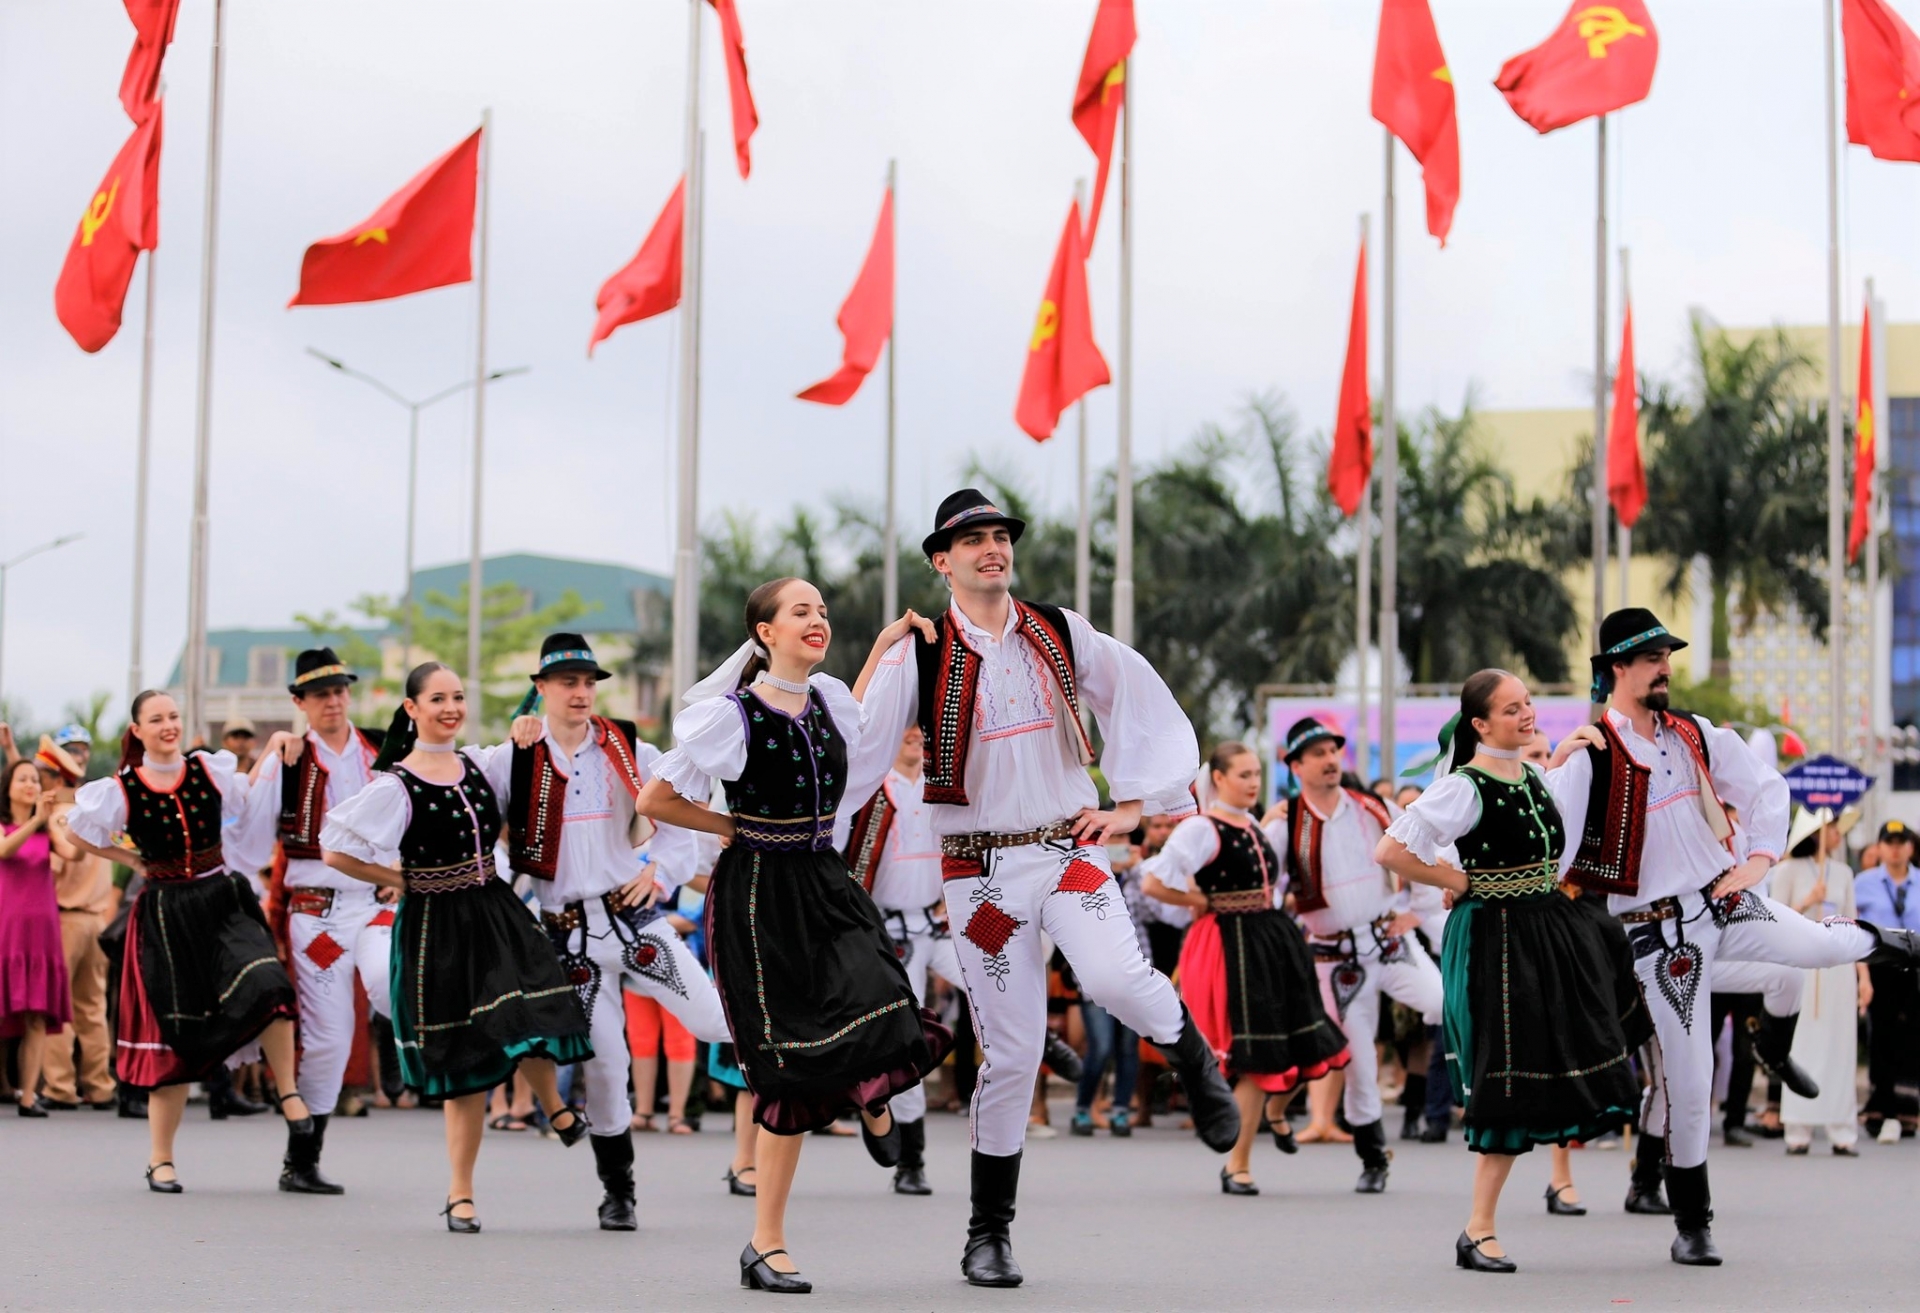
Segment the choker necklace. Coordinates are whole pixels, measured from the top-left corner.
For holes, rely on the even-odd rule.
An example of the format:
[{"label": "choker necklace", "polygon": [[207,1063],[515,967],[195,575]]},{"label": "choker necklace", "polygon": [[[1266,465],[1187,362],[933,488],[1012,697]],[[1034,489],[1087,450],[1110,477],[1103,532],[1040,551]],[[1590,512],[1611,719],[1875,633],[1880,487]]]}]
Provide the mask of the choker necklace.
[{"label": "choker necklace", "polygon": [[183,755],[171,762],[162,764],[146,760],[141,762],[141,769],[158,773],[170,773],[182,769],[186,763],[185,755]]},{"label": "choker necklace", "polygon": [[452,741],[444,743],[430,743],[422,741],[416,741],[414,748],[418,751],[431,754],[450,754],[457,751],[457,744]]},{"label": "choker necklace", "polygon": [[1476,746],[1476,751],[1491,758],[1501,760],[1520,760],[1523,754],[1521,750],[1496,748],[1483,742]]},{"label": "choker necklace", "polygon": [[776,689],[793,694],[803,695],[810,693],[810,685],[806,682],[797,682],[785,680],[774,676],[768,671],[763,670],[755,677],[754,686],[766,684]]}]

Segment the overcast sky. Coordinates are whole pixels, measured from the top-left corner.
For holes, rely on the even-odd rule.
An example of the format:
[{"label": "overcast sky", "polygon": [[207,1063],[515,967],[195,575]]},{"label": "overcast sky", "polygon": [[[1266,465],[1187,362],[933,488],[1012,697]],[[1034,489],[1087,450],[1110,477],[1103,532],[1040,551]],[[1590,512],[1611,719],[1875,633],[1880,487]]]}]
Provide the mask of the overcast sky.
[{"label": "overcast sky", "polygon": [[[405,411],[303,353],[316,345],[418,397],[472,373],[475,294],[464,286],[368,306],[286,309],[305,245],[353,224],[494,109],[490,363],[533,370],[493,389],[487,415],[486,546],[670,568],[673,315],[624,329],[587,360],[595,289],[632,254],[681,172],[688,3],[676,0],[230,0],[213,410],[211,616],[213,626],[266,626],[402,585]],[[837,491],[878,496],[884,415],[878,378],[840,410],[792,399],[839,363],[834,317],[870,236],[889,156],[897,157],[902,520],[913,538],[970,453],[998,462],[1062,509],[1073,495],[1072,433],[1036,447],[1011,422],[1025,344],[1073,185],[1092,165],[1068,112],[1095,0],[738,0],[761,121],[750,182],[734,171],[716,21],[704,14],[709,167],[701,484],[703,517],[744,508],[769,523]],[[1360,0],[1138,0],[1134,435],[1149,462],[1262,388],[1283,389],[1309,431],[1328,427],[1339,380],[1358,215],[1381,210],[1382,132],[1367,114],[1377,6]],[[54,318],[51,290],[81,209],[129,129],[115,94],[132,33],[119,0],[0,0],[0,560],[78,525],[86,540],[10,574],[4,691],[44,719],[91,689],[125,690],[141,302],[137,277],[122,335],[95,357],[79,352]],[[1663,49],[1651,98],[1613,119],[1615,243],[1631,244],[1642,370],[1679,370],[1689,305],[1731,324],[1820,321],[1826,311],[1820,0],[1653,0]],[[1448,249],[1426,238],[1417,168],[1401,153],[1399,391],[1403,406],[1457,403],[1471,385],[1488,408],[1585,405],[1591,395],[1594,131],[1591,122],[1538,138],[1490,86],[1502,60],[1544,38],[1565,11],[1559,0],[1433,0],[1458,94],[1464,184]],[[146,673],[163,678],[183,640],[212,0],[186,0],[167,68]],[[1842,171],[1846,316],[1871,273],[1896,320],[1916,317],[1920,256],[1910,235],[1920,172],[1847,150]],[[449,401],[423,422],[422,565],[465,556],[472,407]],[[1090,260],[1101,345],[1117,349],[1117,222],[1107,221]],[[1090,404],[1096,462],[1112,459],[1115,410],[1110,388]]]}]

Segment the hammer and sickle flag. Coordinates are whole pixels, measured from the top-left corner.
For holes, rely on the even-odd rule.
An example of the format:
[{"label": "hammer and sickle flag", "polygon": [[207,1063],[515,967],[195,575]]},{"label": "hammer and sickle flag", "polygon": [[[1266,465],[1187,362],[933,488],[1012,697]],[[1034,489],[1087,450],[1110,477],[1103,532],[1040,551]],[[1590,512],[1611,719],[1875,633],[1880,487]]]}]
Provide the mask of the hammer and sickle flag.
[{"label": "hammer and sickle flag", "polygon": [[1624,0],[1601,4],[1576,0],[1551,35],[1539,45],[1506,61],[1494,84],[1524,121],[1543,134],[1590,117],[1603,115],[1644,99],[1649,94],[1658,54],[1658,34],[1642,0]]},{"label": "hammer and sickle flag", "polygon": [[1427,0],[1382,0],[1371,96],[1371,115],[1398,137],[1421,164],[1426,194],[1428,230],[1444,247],[1460,192],[1460,157],[1454,87]]},{"label": "hammer and sickle flag", "polygon": [[162,140],[162,111],[159,102],[153,103],[83,207],[70,248],[57,280],[54,298],[57,317],[79,346],[89,353],[101,350],[115,335],[121,323],[124,301],[140,252],[157,246],[158,171]]},{"label": "hammer and sickle flag", "polygon": [[1072,204],[1030,339],[1027,359],[1014,415],[1020,428],[1037,441],[1044,441],[1055,433],[1060,414],[1089,390],[1110,383],[1110,371],[1093,338],[1085,265],[1086,257],[1080,207],[1077,200]]},{"label": "hammer and sickle flag", "polygon": [[1842,0],[1841,24],[1845,51],[1847,141],[1867,147],[1875,157],[1886,160],[1920,162],[1920,40],[1885,0]]},{"label": "hammer and sickle flag", "polygon": [[1127,62],[1137,36],[1132,0],[1100,0],[1077,84],[1072,115],[1073,122],[1096,156],[1097,165],[1085,243],[1089,250],[1093,246],[1107,188],[1118,117],[1125,107]]},{"label": "hammer and sickle flag", "polygon": [[471,254],[481,132],[477,131],[432,163],[366,219],[346,231],[310,245],[303,258],[299,287],[289,306],[371,302],[472,280]]}]

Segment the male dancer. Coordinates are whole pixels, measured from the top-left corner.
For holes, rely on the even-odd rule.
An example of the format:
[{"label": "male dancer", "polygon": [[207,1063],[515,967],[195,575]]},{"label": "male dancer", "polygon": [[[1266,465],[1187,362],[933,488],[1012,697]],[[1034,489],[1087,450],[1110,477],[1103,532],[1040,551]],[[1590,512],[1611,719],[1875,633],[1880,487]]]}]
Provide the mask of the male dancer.
[{"label": "male dancer", "polygon": [[1327,1012],[1336,1018],[1350,1040],[1343,1106],[1363,1169],[1354,1189],[1361,1194],[1385,1192],[1391,1155],[1383,1129],[1375,1040],[1382,992],[1420,1013],[1429,1028],[1440,1021],[1443,986],[1439,970],[1412,931],[1442,909],[1439,891],[1426,885],[1413,892],[1397,891],[1393,877],[1373,859],[1373,851],[1398,811],[1372,793],[1342,786],[1344,737],[1321,721],[1306,717],[1289,728],[1285,756],[1301,790],[1267,826],[1268,835],[1287,865],[1289,893],[1312,946]]},{"label": "male dancer", "polygon": [[384,1012],[391,917],[391,895],[324,865],[317,840],[328,812],[366,787],[383,733],[358,729],[349,721],[351,686],[358,678],[328,646],[299,652],[289,694],[309,726],[303,737],[281,732],[270,737],[256,764],[244,818],[231,842],[235,869],[254,873],[270,864],[276,840],[286,861],[287,944],[291,957],[299,1011],[298,1093],[314,1115],[315,1135],[290,1139],[278,1187],[287,1192],[334,1195],[345,1189],[320,1175],[319,1162],[328,1122],[337,1105],[357,1025],[354,992],[356,973]]},{"label": "male dancer", "polygon": [[[1630,608],[1607,615],[1600,628],[1600,653],[1593,658],[1595,699],[1609,706],[1598,726],[1605,748],[1570,738],[1557,750],[1550,784],[1577,850],[1566,878],[1586,892],[1609,894],[1609,909],[1625,922],[1643,989],[1655,1022],[1658,1057],[1647,1112],[1642,1164],[1664,1143],[1668,1194],[1677,1231],[1670,1255],[1679,1264],[1712,1266],[1722,1261],[1709,1233],[1712,1214],[1706,1162],[1711,1115],[1713,1052],[1709,1002],[1719,961],[1758,961],[1793,967],[1920,962],[1920,939],[1913,932],[1838,919],[1815,923],[1754,891],[1785,847],[1790,802],[1785,781],[1760,760],[1739,734],[1669,708],[1670,653],[1686,646],[1644,608]],[[1788,1061],[1793,1018],[1769,1013],[1755,1036],[1756,1052],[1786,1079],[1806,1080]],[[1736,858],[1727,806],[1737,807],[1748,837],[1746,859]]]},{"label": "male dancer", "polygon": [[[859,686],[870,733],[897,737],[916,722],[925,734],[926,772],[923,793],[941,849],[946,902],[961,933],[952,941],[985,1060],[972,1101],[971,1216],[961,1270],[975,1286],[1015,1286],[1023,1279],[1009,1239],[1030,1103],[1047,1033],[1044,933],[1063,951],[1085,994],[1164,1050],[1188,1094],[1196,1129],[1207,1145],[1224,1154],[1237,1138],[1240,1117],[1213,1054],[1168,980],[1147,963],[1109,869],[1105,844],[1135,830],[1143,810],[1190,814],[1199,753],[1191,725],[1165,685],[1141,656],[1068,611],[1011,598],[1014,546],[1026,526],[972,488],[946,497],[922,549],[953,592],[932,642],[918,635],[900,641],[864,670]],[[1081,717],[1089,709],[1100,723],[1106,745],[1101,764],[1115,804],[1104,811],[1087,768],[1094,756]]]},{"label": "male dancer", "polygon": [[[598,1211],[601,1230],[637,1230],[629,1055],[621,990],[623,979],[670,1011],[699,1039],[717,1043],[729,1038],[720,997],[688,947],[665,921],[657,899],[694,875],[695,843],[691,833],[664,825],[654,830],[644,871],[635,854],[645,836],[632,804],[660,752],[637,738],[635,725],[595,714],[597,683],[608,678],[581,634],[555,633],[545,638],[532,686],[545,701],[545,717],[523,716],[514,721],[512,741],[484,754],[483,770],[501,803],[513,871],[530,876],[548,933],[588,1016],[594,1056],[586,1065],[586,1117],[604,1197]],[[636,1091],[650,1109],[654,1090]]]}]

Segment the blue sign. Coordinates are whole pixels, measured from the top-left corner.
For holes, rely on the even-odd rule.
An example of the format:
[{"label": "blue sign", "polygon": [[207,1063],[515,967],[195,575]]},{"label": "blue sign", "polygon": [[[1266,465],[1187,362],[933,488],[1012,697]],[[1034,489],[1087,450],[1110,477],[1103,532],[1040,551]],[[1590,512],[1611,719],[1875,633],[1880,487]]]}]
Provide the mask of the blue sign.
[{"label": "blue sign", "polygon": [[1809,809],[1825,807],[1837,813],[1858,802],[1873,785],[1875,779],[1850,764],[1830,755],[1824,755],[1804,761],[1783,774],[1794,800]]}]

